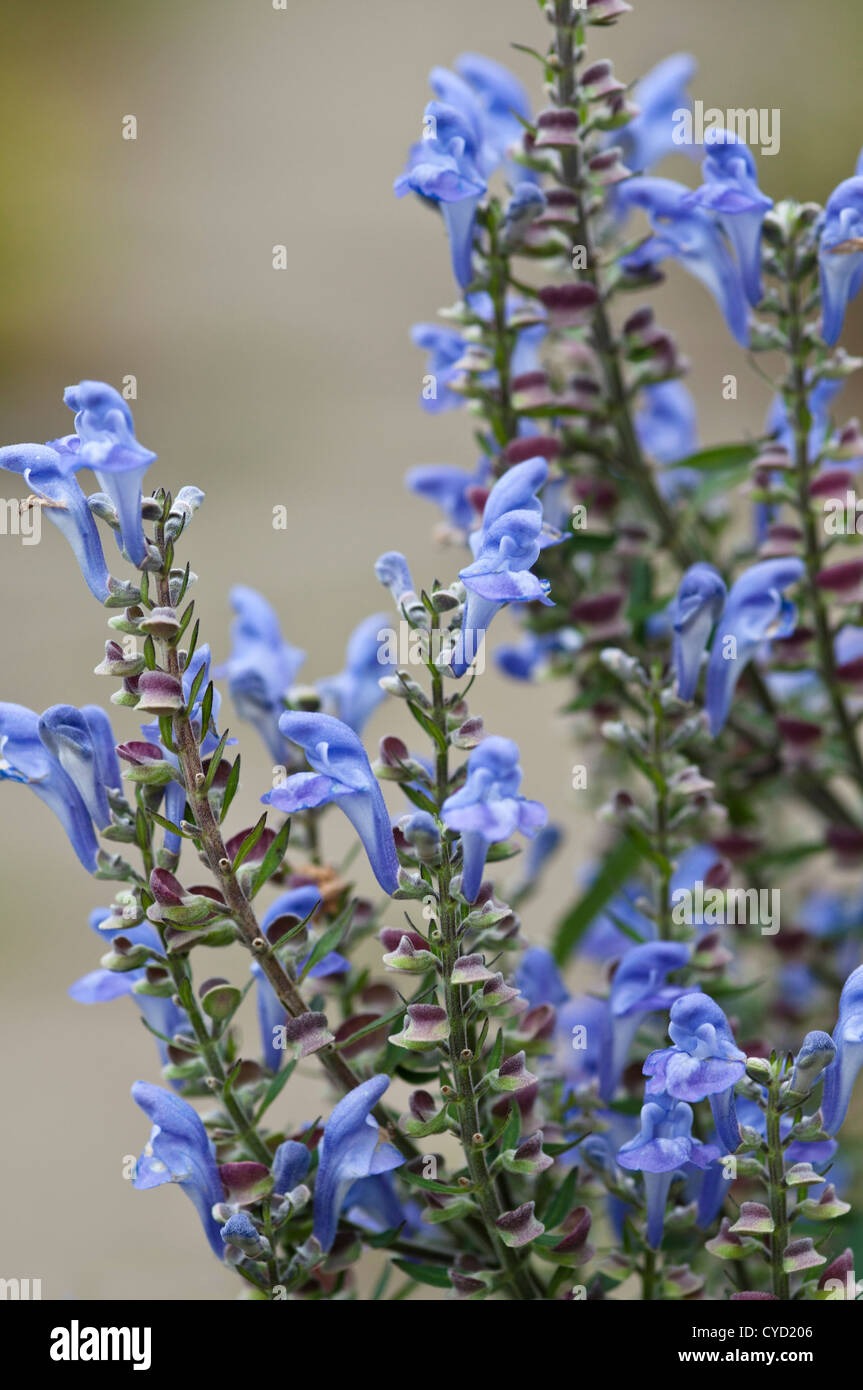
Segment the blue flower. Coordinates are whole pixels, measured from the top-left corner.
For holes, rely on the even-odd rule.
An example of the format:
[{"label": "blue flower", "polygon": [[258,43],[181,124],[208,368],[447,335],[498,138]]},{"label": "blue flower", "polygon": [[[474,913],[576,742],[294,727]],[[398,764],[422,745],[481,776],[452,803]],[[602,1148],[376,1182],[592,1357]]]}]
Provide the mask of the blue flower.
[{"label": "blue flower", "polygon": [[284,1196],[294,1190],[304,1179],[310,1167],[311,1157],[309,1149],[303,1144],[294,1140],[286,1140],[279,1145],[273,1157],[272,1172],[275,1193]]},{"label": "blue flower", "polygon": [[463,676],[477,653],[484,634],[496,613],[507,603],[533,601],[549,605],[549,581],[542,581],[530,572],[542,549],[561,540],[558,534],[551,535],[544,526],[542,505],[536,494],[548,477],[548,465],[543,458],[537,457],[511,467],[491,490],[485,505],[481,527],[469,537],[475,561],[459,572],[467,594],[461,631],[456,642],[450,669],[456,677]]},{"label": "blue flower", "polygon": [[[645,897],[647,890],[644,884],[634,881],[625,885],[609,901],[606,907],[591,923],[582,941],[582,949],[586,955],[605,961],[630,949],[631,940],[634,935],[641,945],[656,938],[656,923],[636,906],[639,899]],[[673,905],[684,891],[691,896],[696,883],[703,882],[720,857],[712,846],[699,844],[689,847],[680,854],[670,882],[670,900]],[[697,927],[705,925],[696,919],[692,924]]]},{"label": "blue flower", "polygon": [[[521,83],[506,67],[483,55],[467,52],[459,55],[454,64],[456,72],[474,94],[480,108],[484,147],[492,152],[493,166],[504,160],[511,146],[520,142],[523,135],[523,122],[529,121],[531,116],[530,102]],[[518,165],[509,168],[510,176],[520,180],[530,180],[536,177],[533,172]]]},{"label": "blue flower", "polygon": [[86,498],[74,476],[66,471],[59,453],[46,445],[25,443],[0,448],[0,468],[21,474],[34,495],[44,504],[40,510],[58,529],[70,545],[90,591],[102,603],[110,596],[110,580],[97,527]]},{"label": "blue flower", "polygon": [[218,1258],[222,1258],[224,1249],[219,1226],[212,1215],[212,1208],[224,1201],[224,1192],[215,1158],[213,1145],[198,1114],[188,1103],[160,1087],[139,1080],[132,1085],[132,1097],[154,1123],[148,1143],[138,1160],[134,1188],[144,1190],[170,1182],[177,1182],[194,1203],[211,1247]]},{"label": "blue flower", "polygon": [[405,172],[395,180],[394,190],[398,198],[412,191],[440,205],[449,239],[453,272],[460,287],[465,288],[473,281],[472,251],[477,208],[488,185],[477,164],[479,154],[476,132],[457,109],[440,102],[430,102],[424,112],[424,138],[411,148]]},{"label": "blue flower", "polygon": [[324,1252],[331,1248],[336,1234],[339,1214],[350,1201],[352,1188],[361,1180],[388,1172],[402,1165],[405,1160],[395,1147],[384,1140],[378,1125],[371,1113],[387,1089],[390,1077],[381,1073],[360,1084],[339,1102],[325,1125],[315,1186],[313,1232]]},{"label": "blue flower", "polygon": [[[87,973],[72,984],[66,993],[74,1000],[87,1005],[108,1002],[121,997],[131,997],[144,1019],[157,1033],[169,1038],[189,1027],[186,1012],[173,1002],[173,996],[162,997],[137,991],[136,985],[146,983],[146,966],[127,971],[116,971],[100,968]],[[118,926],[114,931],[106,931],[102,925],[111,915],[108,909],[101,908],[90,914],[90,925],[103,940],[111,941],[115,936],[122,935],[134,946],[141,945],[150,946],[161,953],[162,947],[156,930],[146,921],[131,929]],[[169,1062],[168,1044],[156,1036],[155,1040],[162,1066]],[[178,1089],[184,1084],[178,1081],[171,1083]]]},{"label": "blue flower", "polygon": [[392,894],[397,887],[398,863],[390,820],[381,791],[359,738],[347,725],[328,715],[288,711],[279,719],[279,728],[288,739],[302,747],[313,771],[295,774],[260,800],[288,814],[332,803],[338,806],[353,824],[363,844],[376,879],[385,892]]},{"label": "blue flower", "polygon": [[236,615],[231,628],[231,656],[215,673],[227,678],[229,691],[239,716],[255,726],[276,765],[283,761],[285,748],[277,725],[288,689],[293,686],[306,654],[284,642],[275,610],[256,590],[245,586],[234,586],[230,593],[231,605]]},{"label": "blue flower", "polygon": [[718,304],[735,339],[744,347],[749,343],[748,314],[740,272],[723,239],[714,215],[688,204],[689,189],[673,180],[642,176],[620,185],[618,196],[624,205],[642,207],[649,216],[654,235],[620,262],[625,269],[640,270],[654,266],[669,256],[674,258],[709,290]]},{"label": "blue flower", "polygon": [[668,1031],[674,1047],[652,1051],[644,1062],[643,1073],[650,1078],[645,1088],[647,1096],[665,1092],[677,1099],[692,1102],[710,1099],[719,1140],[728,1152],[735,1152],[740,1142],[734,1102],[734,1087],[745,1073],[746,1056],[736,1045],[724,1012],[708,995],[697,992],[680,997],[671,1007]]},{"label": "blue flower", "polygon": [[838,1020],[832,1035],[836,1048],[836,1056],[824,1074],[824,1087],[822,1105],[823,1128],[828,1134],[835,1135],[845,1120],[854,1084],[863,1063],[863,966],[858,966],[847,979],[840,995]]},{"label": "blue flower", "polygon": [[604,1049],[600,1061],[600,1094],[603,1099],[611,1099],[626,1064],[630,1046],[643,1022],[653,1012],[667,1010],[678,997],[692,991],[685,986],[667,984],[667,975],[687,964],[691,953],[688,944],[679,942],[655,941],[631,948],[623,958],[612,979],[609,1001],[612,1034],[610,1046]]},{"label": "blue flower", "polygon": [[703,166],[704,184],[687,197],[686,206],[703,208],[715,213],[722,228],[734,248],[740,268],[745,292],[750,304],[757,305],[763,297],[761,277],[761,236],[764,217],[774,202],[758,188],[756,163],[747,145],[734,134],[722,129],[707,131],[705,140],[706,156]]},{"label": "blue flower", "polygon": [[827,200],[819,245],[819,262],[822,306],[822,335],[826,343],[832,346],[840,336],[848,303],[857,296],[863,283],[863,177],[855,176],[840,183]]},{"label": "blue flower", "polygon": [[635,417],[634,423],[642,451],[662,466],[657,475],[657,483],[664,496],[672,497],[695,486],[699,480],[698,470],[672,467],[697,450],[697,424],[695,404],[690,393],[680,380],[674,379],[646,386],[642,394],[642,405]]},{"label": "blue flower", "polygon": [[726,587],[717,570],[709,564],[698,562],[690,567],[684,575],[672,606],[673,647],[672,662],[677,678],[677,691],[680,699],[688,702],[693,699],[700,672],[702,658],[707,647],[711,631],[721,615],[726,595]]},{"label": "blue flower", "polygon": [[433,391],[429,393],[424,387],[420,397],[420,404],[425,411],[434,414],[461,408],[464,403],[464,395],[448,388],[465,374],[455,366],[463,357],[468,346],[460,331],[452,327],[429,323],[418,323],[411,328],[411,339],[415,346],[429,354],[425,372],[433,381]]},{"label": "blue flower", "polygon": [[566,1002],[570,997],[553,957],[549,951],[541,947],[532,947],[525,952],[515,973],[515,984],[522,995],[527,999],[530,1006],[535,1007],[545,1003],[557,1006]]},{"label": "blue flower", "polygon": [[110,722],[104,711],[92,705],[81,710],[69,705],[56,705],[45,711],[38,720],[38,735],[47,750],[58,762],[76,786],[95,825],[103,830],[112,818],[106,789],[120,790],[121,776]]},{"label": "blue flower", "polygon": [[662,1240],[666,1202],[674,1172],[691,1164],[706,1170],[719,1156],[719,1150],[713,1145],[703,1145],[691,1137],[693,1113],[689,1104],[668,1096],[660,1096],[646,1103],[641,1111],[641,1126],[639,1134],[622,1146],[617,1155],[617,1161],[622,1168],[643,1172],[644,1176],[647,1216],[647,1243],[653,1249],[658,1249]]},{"label": "blue flower", "polygon": [[674,139],[674,117],[677,112],[692,108],[686,89],[696,69],[696,62],[690,54],[672,54],[650,69],[634,88],[632,97],[640,112],[627,125],[613,133],[614,142],[622,148],[622,158],[627,166],[638,173],[648,170],[668,155],[681,151]]},{"label": "blue flower", "polygon": [[807,1093],[813,1086],[820,1075],[832,1062],[836,1055],[836,1046],[831,1037],[822,1030],[814,1030],[807,1033],[795,1058],[789,1084],[792,1091],[802,1095]]},{"label": "blue flower", "polygon": [[388,631],[389,615],[378,613],[367,618],[356,627],[348,640],[345,667],[342,673],[317,681],[317,688],[336,716],[357,733],[361,733],[368,719],[385,697],[379,680],[395,671],[394,663],[387,658],[381,636]]},{"label": "blue flower", "polygon": [[582,648],[584,638],[573,628],[562,628],[551,632],[539,634],[532,631],[526,631],[519,642],[499,646],[494,653],[495,661],[502,671],[512,679],[530,681],[538,674],[546,669],[554,656],[574,655]]},{"label": "blue flower", "polygon": [[85,466],[93,471],[101,488],[108,496],[116,509],[119,522],[121,544],[133,565],[140,565],[146,554],[141,512],[143,477],[156,455],[139,444],[135,437],[131,411],[119,392],[105,382],[83,381],[66,389],[63,400],[75,413],[75,434],[51,442],[51,446],[61,454],[64,468],[69,472]]},{"label": "blue flower", "polygon": [[468,757],[466,781],[462,787],[446,799],[441,809],[442,820],[449,828],[460,833],[463,859],[461,893],[468,902],[473,902],[479,893],[488,849],[491,844],[507,840],[516,830],[530,837],[547,822],[547,812],[539,802],[530,801],[518,792],[522,776],[517,745],[509,739],[492,736],[485,739]]},{"label": "blue flower", "polygon": [[714,636],[707,671],[705,701],[711,732],[715,738],[721,730],[728,716],[734,691],[744,669],[765,640],[790,636],[796,625],[796,608],[784,595],[784,590],[801,579],[805,572],[804,561],[791,557],[759,562],[746,570],[733,585],[729,593]]},{"label": "blue flower", "polygon": [[[285,1024],[286,1012],[257,961],[253,961],[250,967],[256,983],[257,1016],[264,1062],[276,1072],[285,1059],[285,1049],[277,1046],[275,1030]],[[270,906],[261,919],[261,930],[265,937],[280,918],[296,918],[298,922],[311,921],[322,903],[321,893],[314,885],[301,885],[280,895]],[[350,967],[347,959],[334,950],[326,954],[309,972],[309,977],[316,979],[347,972]],[[311,952],[298,962],[301,971]]]},{"label": "blue flower", "polygon": [[[0,778],[25,783],[45,802],[59,819],[80,862],[91,873],[96,871],[98,846],[90,814],[80,788],[40,737],[40,717],[34,712],[18,704],[0,703]],[[88,776],[85,784],[88,794],[95,790]]]}]

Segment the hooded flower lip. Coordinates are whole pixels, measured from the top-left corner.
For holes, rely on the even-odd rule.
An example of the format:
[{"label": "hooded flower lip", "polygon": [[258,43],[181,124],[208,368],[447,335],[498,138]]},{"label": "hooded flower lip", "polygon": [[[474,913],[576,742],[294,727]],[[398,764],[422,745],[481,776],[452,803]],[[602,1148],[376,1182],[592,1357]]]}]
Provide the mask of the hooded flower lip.
[{"label": "hooded flower lip", "polygon": [[793,557],[762,561],[746,570],[733,585],[729,593],[714,636],[707,671],[705,702],[712,734],[715,738],[722,729],[728,716],[735,688],[743,670],[763,642],[770,639],[788,637],[794,630],[796,623],[796,608],[784,595],[783,591],[801,579],[805,572],[804,561]]},{"label": "hooded flower lip", "polygon": [[239,716],[252,724],[263,740],[271,757],[278,765],[283,761],[285,748],[278,726],[278,719],[284,708],[284,698],[296,679],[305,659],[305,653],[284,641],[276,611],[262,595],[250,587],[239,585],[230,590],[230,602],[236,616],[231,626],[231,655],[214,673],[227,678],[229,691]]},{"label": "hooded flower lip", "polygon": [[295,774],[260,800],[288,814],[332,803],[338,806],[353,824],[361,840],[378,883],[390,895],[396,890],[399,868],[391,824],[383,797],[362,744],[356,734],[345,724],[329,715],[288,711],[279,718],[279,730],[291,741],[302,747],[312,771]]},{"label": "hooded flower lip", "polygon": [[224,1249],[219,1226],[212,1215],[212,1207],[224,1201],[224,1193],[212,1145],[200,1117],[188,1103],[157,1086],[137,1080],[132,1087],[132,1097],[154,1123],[150,1138],[138,1161],[134,1185],[137,1190],[144,1190],[170,1182],[178,1183],[194,1203],[211,1247],[218,1258],[222,1258]]},{"label": "hooded flower lip", "polygon": [[[36,713],[20,705],[0,702],[0,780],[6,779],[25,783],[47,804],[60,821],[80,862],[91,873],[96,871],[98,846],[90,814],[78,786],[40,737],[40,718]],[[88,791],[95,793],[95,784],[88,779]]]},{"label": "hooded flower lip", "polygon": [[684,575],[672,606],[673,649],[672,660],[677,676],[678,697],[687,702],[693,699],[700,671],[702,657],[706,650],[710,634],[722,611],[727,592],[724,582],[716,569],[711,565],[699,562],[691,566]]},{"label": "hooded flower lip", "polygon": [[686,207],[699,207],[715,213],[723,230],[734,248],[741,273],[745,292],[750,304],[756,306],[763,297],[761,277],[761,232],[765,214],[773,205],[773,201],[760,191],[757,181],[757,166],[748,146],[732,132],[722,129],[712,129],[705,134],[704,184],[689,195],[685,202]]},{"label": "hooded flower lip", "polygon": [[89,589],[100,602],[104,602],[110,594],[110,579],[97,527],[86,498],[75,478],[66,471],[60,453],[46,445],[25,443],[0,448],[0,468],[21,474],[34,495],[42,502],[42,512],[58,529],[70,545]]},{"label": "hooded flower lip", "polygon": [[824,1088],[821,1108],[825,1133],[835,1135],[841,1127],[846,1117],[854,1084],[863,1063],[863,966],[858,966],[847,979],[840,995],[838,1020],[832,1036],[836,1049],[836,1055],[824,1073]]},{"label": "hooded flower lip", "polygon": [[314,1192],[314,1234],[324,1252],[331,1248],[335,1237],[340,1213],[351,1201],[351,1188],[364,1179],[386,1173],[402,1165],[406,1161],[396,1148],[383,1139],[378,1125],[371,1113],[387,1089],[391,1078],[379,1073],[355,1088],[338,1103],[325,1125]]},{"label": "hooded flower lip", "polygon": [[650,1013],[667,1009],[681,995],[691,992],[690,988],[666,983],[668,974],[681,968],[689,961],[691,950],[687,943],[657,941],[634,947],[627,952],[614,974],[609,999],[609,1009],[611,1021],[611,1045],[603,1049],[600,1059],[600,1094],[604,1100],[611,1098],[624,1068],[631,1043],[643,1021]]},{"label": "hooded flower lip", "polygon": [[675,259],[708,289],[718,304],[735,339],[744,347],[749,343],[748,312],[739,269],[724,242],[713,215],[696,206],[688,206],[689,189],[673,180],[651,177],[633,178],[621,185],[618,196],[625,207],[638,206],[648,213],[654,235],[621,262],[623,267],[636,271],[651,268],[669,256]]},{"label": "hooded flower lip", "polygon": [[858,294],[863,284],[863,178],[858,175],[840,183],[827,200],[819,245],[819,261],[822,309],[822,336],[827,345],[834,346],[841,333],[847,306]]},{"label": "hooded flower lip", "polygon": [[132,414],[125,400],[114,388],[103,382],[86,380],[65,389],[64,401],[75,414],[75,434],[53,441],[50,445],[61,454],[64,470],[69,473],[85,466],[93,471],[101,488],[108,496],[116,509],[119,521],[121,544],[133,564],[140,565],[147,554],[141,515],[143,477],[156,455],[139,444],[135,437]]},{"label": "hooded flower lip", "polygon": [[746,1055],[736,1045],[724,1012],[708,995],[696,991],[681,997],[671,1006],[669,1031],[674,1047],[652,1051],[644,1063],[643,1072],[649,1078],[645,1090],[647,1095],[666,1093],[676,1099],[691,1102],[710,1099],[718,1136],[727,1151],[734,1152],[740,1143],[734,1099],[734,1087],[745,1073]]},{"label": "hooded flower lip", "polygon": [[650,1247],[657,1250],[662,1240],[666,1200],[674,1172],[690,1163],[705,1170],[719,1157],[719,1151],[714,1145],[703,1145],[691,1137],[693,1113],[689,1104],[668,1096],[661,1096],[646,1103],[641,1112],[641,1127],[638,1135],[623,1145],[617,1155],[617,1162],[623,1168],[643,1172],[647,1205],[647,1239]]},{"label": "hooded flower lip", "polygon": [[691,104],[685,88],[696,72],[696,61],[690,54],[678,53],[665,58],[646,73],[635,86],[632,94],[639,113],[619,131],[614,132],[614,140],[622,146],[625,162],[630,168],[639,173],[650,169],[666,156],[681,150],[673,138],[675,112],[690,109]]},{"label": "hooded flower lip", "polygon": [[510,740],[491,735],[470,754],[467,765],[467,777],[464,785],[444,801],[441,813],[444,824],[461,834],[463,861],[461,892],[467,901],[474,902],[479,893],[488,849],[491,844],[506,840],[517,830],[530,837],[547,822],[547,812],[540,803],[527,800],[518,790],[522,776],[517,745]]},{"label": "hooded flower lip", "polygon": [[121,786],[121,776],[115,752],[113,736],[107,716],[100,708],[91,706],[82,711],[70,705],[56,705],[45,711],[38,721],[38,735],[47,750],[57,761],[75,785],[95,825],[103,829],[110,823],[111,815],[106,788],[117,789]]},{"label": "hooded flower lip", "polygon": [[536,494],[548,478],[548,464],[544,458],[536,457],[515,465],[507,471],[491,490],[485,504],[481,526],[469,539],[475,561],[460,572],[459,576],[468,591],[461,632],[457,639],[450,669],[457,678],[465,674],[494,615],[509,602],[538,601],[549,606],[548,581],[542,581],[530,572],[542,549],[560,541],[560,535],[549,531],[544,525],[542,505]]},{"label": "hooded flower lip", "polygon": [[477,208],[487,188],[486,180],[477,165],[476,133],[457,108],[434,100],[425,109],[423,123],[427,135],[410,149],[406,171],[395,180],[394,191],[399,198],[412,191],[440,205],[449,238],[453,272],[460,288],[467,288],[473,279],[472,251]]},{"label": "hooded flower lip", "polygon": [[385,697],[379,683],[381,678],[393,673],[395,668],[393,662],[382,658],[383,651],[381,634],[388,632],[390,619],[387,613],[376,613],[365,619],[354,629],[347,643],[345,667],[339,674],[317,681],[317,687],[326,702],[332,705],[338,718],[359,734],[374,711]]}]

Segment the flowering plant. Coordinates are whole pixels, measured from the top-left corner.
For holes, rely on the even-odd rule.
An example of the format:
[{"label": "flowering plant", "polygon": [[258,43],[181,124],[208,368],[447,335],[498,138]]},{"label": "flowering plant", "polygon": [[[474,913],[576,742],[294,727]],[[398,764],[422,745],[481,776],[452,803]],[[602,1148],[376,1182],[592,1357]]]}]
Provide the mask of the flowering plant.
[{"label": "flowering plant", "polygon": [[[229,656],[215,667],[189,592],[196,578],[183,552],[205,494],[195,486],[145,488],[157,455],[138,442],[128,401],[110,385],[86,379],[66,391],[73,433],[0,449],[0,458],[70,545],[90,594],[106,608],[110,635],[96,673],[114,681],[113,708],[0,704],[0,779],[28,785],[60,821],[84,870],[116,891],[89,921],[102,943],[98,966],[70,987],[83,1004],[131,996],[153,1038],[162,1082],[135,1080],[131,1096],[152,1125],[131,1176],[138,1191],[175,1181],[193,1201],[210,1249],[250,1299],[343,1299],[367,1288],[356,1269],[374,1265],[373,1298],[814,1300],[852,1297],[853,1251],[840,1234],[855,1180],[855,1081],[863,1063],[863,897],[811,888],[810,866],[859,869],[863,850],[863,574],[858,529],[832,525],[863,459],[860,429],[831,413],[847,377],[861,364],[838,347],[847,307],[863,286],[863,171],[842,181],[825,206],[768,198],[742,131],[715,126],[693,147],[702,179],[693,189],[654,171],[682,142],[693,60],[671,57],[630,88],[592,45],[631,8],[622,0],[543,0],[548,45],[532,50],[547,102],[538,112],[511,72],[475,53],[433,70],[421,134],[394,186],[439,214],[454,277],[455,305],[411,334],[429,358],[422,407],[470,415],[480,462],[411,470],[407,485],[444,514],[446,580],[412,577],[410,558],[392,549],[373,566],[393,604],[349,635],[343,671],[300,685],[304,661],[262,593],[236,586]],[[684,358],[642,297],[676,266],[691,275],[713,325],[778,371],[762,438],[699,447]],[[536,889],[567,828],[550,824],[512,738],[538,680],[561,681],[572,734],[587,750],[572,787],[593,809],[589,862],[578,865],[578,892],[551,923],[536,920]],[[254,826],[228,827],[242,765],[218,683],[276,768]],[[510,727],[488,730],[475,708],[488,649],[512,683]],[[362,897],[327,843],[337,811],[347,818],[376,887]],[[320,1077],[319,1117],[298,1111],[289,1082],[300,1067]],[[366,722],[384,701],[401,728],[367,748]],[[238,1020],[250,991],[258,1011],[259,1047],[241,1039]],[[522,627],[517,642],[496,641],[505,607]],[[101,537],[111,530],[124,573],[110,572]]]}]

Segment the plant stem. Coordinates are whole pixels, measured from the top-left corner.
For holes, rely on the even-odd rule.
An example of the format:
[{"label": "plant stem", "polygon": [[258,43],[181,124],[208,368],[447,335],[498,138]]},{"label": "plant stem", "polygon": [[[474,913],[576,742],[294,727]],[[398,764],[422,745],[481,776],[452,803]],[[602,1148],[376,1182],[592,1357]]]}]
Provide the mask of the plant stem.
[{"label": "plant stem", "polygon": [[774,1074],[768,1087],[768,1099],[766,1123],[769,1206],[775,1229],[770,1238],[772,1292],[781,1300],[789,1300],[789,1278],[783,1267],[784,1253],[789,1241],[788,1197],[784,1182],[784,1157],[780,1127],[779,1095],[781,1079]]},{"label": "plant stem", "polygon": [[[448,1047],[457,1100],[460,1138],[484,1227],[492,1248],[500,1258],[517,1298],[532,1301],[543,1296],[521,1254],[503,1242],[496,1220],[504,1211],[496,1181],[489,1169],[485,1150],[474,1141],[481,1133],[478,1101],[475,1089],[473,1071],[476,1059],[468,1032],[465,1010],[468,992],[465,987],[452,984],[451,977],[459,955],[460,907],[451,894],[452,865],[446,835],[441,840],[441,860],[436,872],[441,943],[441,967],[445,1005],[450,1027]],[[446,738],[447,729],[442,676],[432,664],[433,720]],[[446,798],[449,786],[448,751],[446,747],[436,747],[436,797],[439,810]]]},{"label": "plant stem", "polygon": [[[178,758],[188,799],[208,864],[219,885],[229,914],[235,923],[243,943],[259,962],[266,978],[286,1012],[294,1019],[310,1012],[298,988],[286,972],[263,935],[254,910],[232,868],[219,825],[210,802],[197,737],[184,708],[173,715],[173,729]],[[337,1087],[346,1093],[358,1086],[361,1080],[339,1052],[326,1047],[314,1054]],[[383,1106],[379,1105],[372,1112],[381,1125],[389,1130],[392,1141],[407,1158],[415,1157],[417,1151],[412,1142],[397,1129]],[[159,605],[170,608],[169,578],[164,566],[158,577]],[[166,655],[166,670],[178,680],[182,679],[177,648],[170,645]],[[160,524],[155,531],[157,544],[164,557],[164,535]]]}]

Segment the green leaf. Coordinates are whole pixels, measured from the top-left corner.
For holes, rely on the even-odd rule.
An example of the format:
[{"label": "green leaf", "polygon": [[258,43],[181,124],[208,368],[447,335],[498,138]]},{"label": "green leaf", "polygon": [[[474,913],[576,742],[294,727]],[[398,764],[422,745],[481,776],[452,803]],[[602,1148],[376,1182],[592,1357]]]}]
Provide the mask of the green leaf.
[{"label": "green leaf", "polygon": [[641,849],[632,839],[625,837],[618,841],[603,861],[593,882],[587,891],[558,924],[553,939],[553,954],[558,964],[563,964],[584,932],[614,893],[620,890],[633,873],[641,859]]},{"label": "green leaf", "polygon": [[197,645],[200,625],[199,620],[196,620],[192,633],[186,658],[186,667],[190,664]]},{"label": "green leaf", "polygon": [[512,1101],[508,1118],[501,1134],[499,1142],[501,1151],[504,1152],[517,1146],[521,1131],[521,1118],[519,1108],[515,1101]]},{"label": "green leaf", "polygon": [[297,1061],[290,1061],[278,1071],[270,1083],[262,1101],[256,1116],[256,1125],[265,1112],[278,1097],[290,1078],[297,1064]]},{"label": "green leaf", "polygon": [[190,694],[187,704],[187,709],[190,713],[194,707],[206,672],[206,663],[202,663],[200,668],[197,673],[191,687]]},{"label": "green leaf", "polygon": [[453,1195],[462,1196],[469,1195],[473,1189],[465,1186],[443,1183],[433,1180],[424,1178],[408,1169],[403,1167],[400,1171],[400,1177],[411,1185],[440,1195]]},{"label": "green leaf", "polygon": [[235,760],[228,778],[223,799],[220,817],[220,822],[224,821],[237,790],[239,783],[241,760],[239,753]]},{"label": "green leaf", "polygon": [[236,873],[239,868],[260,838],[266,826],[266,811],[244,839],[237,852],[232,865],[232,873]]},{"label": "green leaf", "polygon": [[408,707],[415,720],[433,741],[441,752],[446,751],[448,747],[448,742],[445,735],[431,719],[412,701],[408,701]]},{"label": "green leaf", "polygon": [[354,902],[350,902],[328,930],[319,938],[305,963],[302,971],[298,978],[298,983],[302,983],[314,967],[331,951],[335,950],[342,942],[348,933],[353,916]]},{"label": "green leaf", "polygon": [[209,767],[206,776],[204,792],[208,793],[212,785],[218,770],[222,758],[229,734],[227,728],[221,737],[217,746],[210,758]]},{"label": "green leaf", "polygon": [[280,867],[289,841],[291,826],[291,822],[288,818],[280,828],[265,855],[251,889],[250,898],[254,898],[257,893]]},{"label": "green leaf", "polygon": [[579,1177],[579,1166],[574,1166],[556,1191],[542,1217],[542,1222],[548,1232],[553,1232],[563,1221],[575,1205],[575,1192]]},{"label": "green leaf", "polygon": [[443,1289],[450,1289],[452,1284],[445,1269],[430,1265],[416,1263],[402,1259],[394,1259],[392,1262],[394,1266],[407,1275],[413,1281]]},{"label": "green leaf", "polygon": [[[201,705],[201,727],[200,742],[203,744],[210,727],[212,708],[214,697],[214,684],[210,681],[205,692]],[[194,697],[189,700],[189,711],[194,708]],[[201,670],[206,670],[203,663]]]},{"label": "green leaf", "polygon": [[732,444],[712,446],[698,451],[686,458],[677,461],[674,465],[675,469],[692,469],[702,472],[723,472],[750,464],[759,454],[759,445],[752,443],[742,442]]}]

